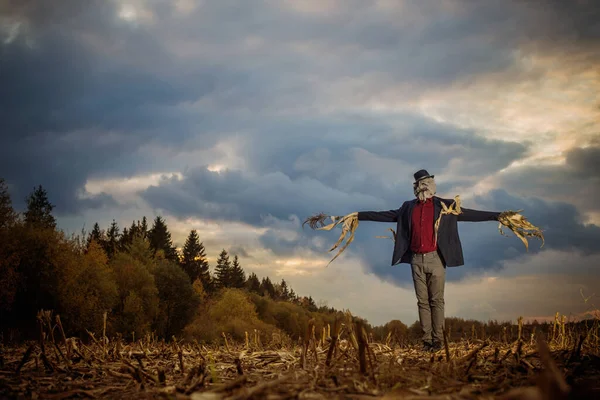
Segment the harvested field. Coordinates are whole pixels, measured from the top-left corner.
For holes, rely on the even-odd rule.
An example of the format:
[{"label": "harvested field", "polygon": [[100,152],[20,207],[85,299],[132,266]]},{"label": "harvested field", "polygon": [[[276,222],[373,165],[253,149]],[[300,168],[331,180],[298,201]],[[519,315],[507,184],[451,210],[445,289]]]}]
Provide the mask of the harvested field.
[{"label": "harvested field", "polygon": [[[570,346],[538,340],[518,340],[510,344],[488,341],[464,341],[450,344],[437,353],[427,353],[411,347],[395,348],[379,343],[369,343],[366,335],[349,334],[346,339],[307,340],[302,346],[283,348],[274,345],[258,348],[252,341],[236,345],[225,340],[225,346],[209,347],[174,340],[170,342],[153,340],[149,337],[132,343],[97,339],[91,334],[88,344],[74,338],[64,339],[60,326],[55,331],[42,332],[45,339],[15,347],[3,349],[0,360],[0,397],[5,398],[63,399],[69,398],[154,399],[309,399],[334,398],[355,399],[398,398],[479,399],[500,398],[516,388],[539,386],[544,392],[556,394],[578,391],[586,392],[573,398],[600,398],[600,359],[597,346],[583,335]],[[538,389],[527,389],[515,398],[532,399]]]}]

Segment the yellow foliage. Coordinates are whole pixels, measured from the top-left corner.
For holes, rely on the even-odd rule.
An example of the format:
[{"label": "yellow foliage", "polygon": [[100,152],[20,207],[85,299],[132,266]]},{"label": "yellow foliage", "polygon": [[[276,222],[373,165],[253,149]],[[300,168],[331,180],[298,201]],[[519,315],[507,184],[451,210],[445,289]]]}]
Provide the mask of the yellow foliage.
[{"label": "yellow foliage", "polygon": [[233,319],[238,319],[242,321],[254,322],[259,320],[256,312],[256,308],[243,291],[238,289],[227,289],[222,292],[219,300],[211,307],[210,312],[211,319],[217,322],[222,322]]},{"label": "yellow foliage", "polygon": [[[117,331],[131,332],[133,324],[137,324],[147,330],[147,328],[156,316],[158,312],[159,299],[154,277],[145,265],[128,254],[124,253],[117,253],[111,262],[110,266],[114,274],[118,289],[119,303],[117,307]],[[139,314],[132,313],[132,307],[136,310]],[[138,310],[138,300],[141,308]]]},{"label": "yellow foliage", "polygon": [[116,303],[117,297],[117,287],[113,273],[107,264],[107,256],[99,244],[92,240],[86,254],[82,255],[71,253],[69,259],[65,258],[60,266],[61,277],[58,289],[59,301],[62,311],[62,319],[69,327],[78,331],[88,330],[98,332],[102,329],[104,312],[109,312]]},{"label": "yellow foliage", "polygon": [[124,305],[120,328],[121,333],[125,336],[130,336],[130,334],[134,333],[135,337],[141,337],[150,330],[151,320],[145,316],[145,309],[143,300],[136,292],[131,291],[125,300]]},{"label": "yellow foliage", "polygon": [[197,278],[193,283],[193,287],[194,291],[198,296],[201,302],[205,301],[207,294],[205,290],[201,280]]},{"label": "yellow foliage", "polygon": [[285,334],[275,327],[260,320],[257,313],[255,305],[249,298],[247,293],[239,289],[224,289],[216,300],[201,307],[194,321],[185,330],[185,334],[189,339],[193,338],[209,342],[216,340],[220,340],[222,332],[237,341],[241,342],[245,340],[245,332],[254,332],[255,328],[260,333],[262,343],[268,343],[272,338],[274,333],[283,338]]}]

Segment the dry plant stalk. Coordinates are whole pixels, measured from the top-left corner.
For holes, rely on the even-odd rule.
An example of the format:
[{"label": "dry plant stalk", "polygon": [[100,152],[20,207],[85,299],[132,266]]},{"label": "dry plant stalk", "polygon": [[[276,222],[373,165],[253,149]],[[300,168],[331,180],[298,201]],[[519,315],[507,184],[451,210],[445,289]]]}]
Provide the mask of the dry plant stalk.
[{"label": "dry plant stalk", "polygon": [[443,202],[441,202],[442,209],[438,218],[435,223],[434,227],[435,241],[437,244],[438,232],[440,223],[443,215],[458,215],[462,213],[461,208],[461,203],[459,195],[456,195],[453,202],[449,207]]},{"label": "dry plant stalk", "polygon": [[358,357],[360,373],[366,375],[367,371],[366,350],[366,345],[362,331],[362,326],[361,322],[357,320],[354,325],[357,338],[358,350]]},{"label": "dry plant stalk", "polygon": [[314,328],[314,324],[315,320],[311,318],[308,322],[303,342],[303,346],[301,356],[301,364],[303,369],[307,368],[306,367],[306,361],[308,350],[310,344],[311,338]]},{"label": "dry plant stalk", "polygon": [[561,348],[564,348],[565,346],[566,337],[565,326],[565,319],[566,319],[565,315],[562,315],[560,325],[561,323]]},{"label": "dry plant stalk", "polygon": [[341,327],[341,321],[340,319],[337,315],[334,322],[334,326],[333,333],[330,337],[331,337],[331,341],[330,344],[326,358],[326,366],[329,367],[331,363],[331,360],[337,347],[338,339]]},{"label": "dry plant stalk", "polygon": [[528,237],[534,237],[542,240],[542,248],[544,245],[544,240],[543,231],[529,222],[524,216],[520,214],[523,210],[514,211],[510,210],[501,213],[498,218],[499,224],[498,228],[501,234],[504,236],[503,226],[511,230],[524,244],[528,251]]},{"label": "dry plant stalk", "polygon": [[523,319],[523,318],[521,315],[518,319],[518,340],[520,341],[522,338]]},{"label": "dry plant stalk", "polygon": [[[304,221],[303,226],[308,223],[312,229],[329,231],[341,224],[342,226],[342,231],[337,241],[329,251],[337,249],[346,239],[346,243],[339,249],[337,253],[329,262],[327,266],[337,258],[349,245],[354,239],[354,235],[359,223],[358,218],[358,212],[354,212],[345,216],[328,216],[322,213],[309,217]],[[327,225],[324,224],[328,217],[332,222]]]}]

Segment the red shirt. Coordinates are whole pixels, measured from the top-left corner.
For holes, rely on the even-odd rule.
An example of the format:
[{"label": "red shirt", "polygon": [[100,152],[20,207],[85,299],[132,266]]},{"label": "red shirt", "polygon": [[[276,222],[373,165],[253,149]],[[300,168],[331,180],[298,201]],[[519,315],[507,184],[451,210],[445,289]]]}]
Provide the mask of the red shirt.
[{"label": "red shirt", "polygon": [[413,253],[426,253],[434,251],[437,249],[434,232],[434,207],[433,200],[430,198],[423,203],[418,200],[414,207],[411,215],[412,220],[411,249]]}]

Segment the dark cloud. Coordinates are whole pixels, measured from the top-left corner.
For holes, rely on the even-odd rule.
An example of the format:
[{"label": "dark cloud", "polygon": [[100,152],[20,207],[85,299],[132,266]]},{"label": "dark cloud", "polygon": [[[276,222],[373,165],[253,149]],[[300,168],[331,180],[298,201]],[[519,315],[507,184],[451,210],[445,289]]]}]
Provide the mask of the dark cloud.
[{"label": "dark cloud", "polygon": [[[150,205],[181,218],[196,217],[223,220],[238,220],[255,225],[264,225],[264,217],[269,216],[284,220],[294,215],[301,219],[318,212],[341,215],[360,210],[381,210],[398,208],[405,199],[410,199],[410,177],[403,178],[404,192],[392,194],[383,186],[371,188],[379,196],[372,196],[368,189],[362,192],[346,192],[325,187],[319,180],[304,178],[292,179],[279,172],[258,176],[249,176],[237,171],[210,172],[203,167],[188,172],[181,180],[173,179],[146,190],[143,196]],[[473,204],[464,204],[470,208],[496,211],[525,209],[524,214],[536,225],[545,230],[546,249],[592,253],[598,252],[597,242],[600,238],[600,227],[584,224],[580,213],[573,205],[534,197],[526,198],[514,196],[503,190],[494,190],[489,195],[474,198]],[[481,271],[502,268],[503,263],[526,254],[523,244],[508,230],[506,239],[500,235],[495,222],[459,223],[465,258],[465,266],[452,269],[449,275],[450,282]],[[404,265],[391,267],[392,241],[374,237],[389,234],[386,229],[393,228],[393,224],[362,223],[347,257],[360,257],[372,273],[385,280],[390,280],[400,285],[411,285],[410,270]],[[292,255],[299,246],[326,255],[327,246],[333,244],[338,235],[334,232],[314,232],[310,230],[301,230],[298,238],[286,238],[276,229],[270,229],[260,237],[261,244],[279,255]],[[542,250],[539,241],[531,239],[529,253],[534,254]],[[319,246],[310,240],[316,236],[321,236],[327,244]]]},{"label": "dark cloud", "polygon": [[566,164],[570,167],[573,178],[583,180],[589,182],[596,182],[600,184],[598,180],[600,177],[600,147],[589,147],[585,148],[576,148],[570,151],[566,155]]},{"label": "dark cloud", "polygon": [[534,196],[549,200],[557,200],[573,204],[583,212],[596,211],[600,210],[600,204],[597,200],[600,196],[600,146],[591,146],[584,148],[575,148],[565,153],[565,164],[540,166],[525,166],[513,169],[508,173],[500,175],[497,185],[516,195],[525,196]]},{"label": "dark cloud", "polygon": [[[360,1],[326,15],[305,14],[263,1],[231,2],[206,2],[188,13],[178,13],[173,3],[145,3],[154,20],[129,22],[117,18],[121,7],[116,2],[68,0],[64,2],[0,0],[0,84],[9,95],[0,98],[0,120],[4,121],[0,144],[0,169],[15,188],[18,199],[40,182],[48,188],[63,215],[113,202],[105,195],[83,201],[77,197],[89,177],[120,177],[179,168],[176,153],[194,146],[209,150],[216,142],[237,137],[249,172],[259,175],[251,180],[232,172],[215,177],[201,168],[193,171],[184,183],[174,182],[147,190],[145,198],[177,215],[227,216],[259,224],[261,212],[284,217],[291,212],[308,214],[327,206],[343,212],[359,207],[391,206],[411,195],[409,176],[420,167],[442,172],[451,164],[457,177],[439,184],[443,191],[502,169],[529,151],[525,145],[484,139],[472,131],[466,131],[406,113],[378,120],[355,113],[320,110],[328,101],[329,83],[366,79],[370,85],[352,93],[351,100],[360,102],[399,84],[413,88],[405,97],[417,96],[431,87],[442,88],[485,74],[509,70],[514,62],[514,50],[523,43],[543,43],[546,52],[555,43],[571,45],[572,52],[590,51],[596,39],[597,7],[581,2],[517,2],[493,1],[480,5],[458,0],[434,6],[420,1],[392,10],[373,8]],[[152,145],[175,157],[146,156],[142,148]],[[273,200],[265,200],[261,194],[275,189]],[[313,202],[302,193],[320,192]],[[215,191],[202,191],[204,184]]]}]

